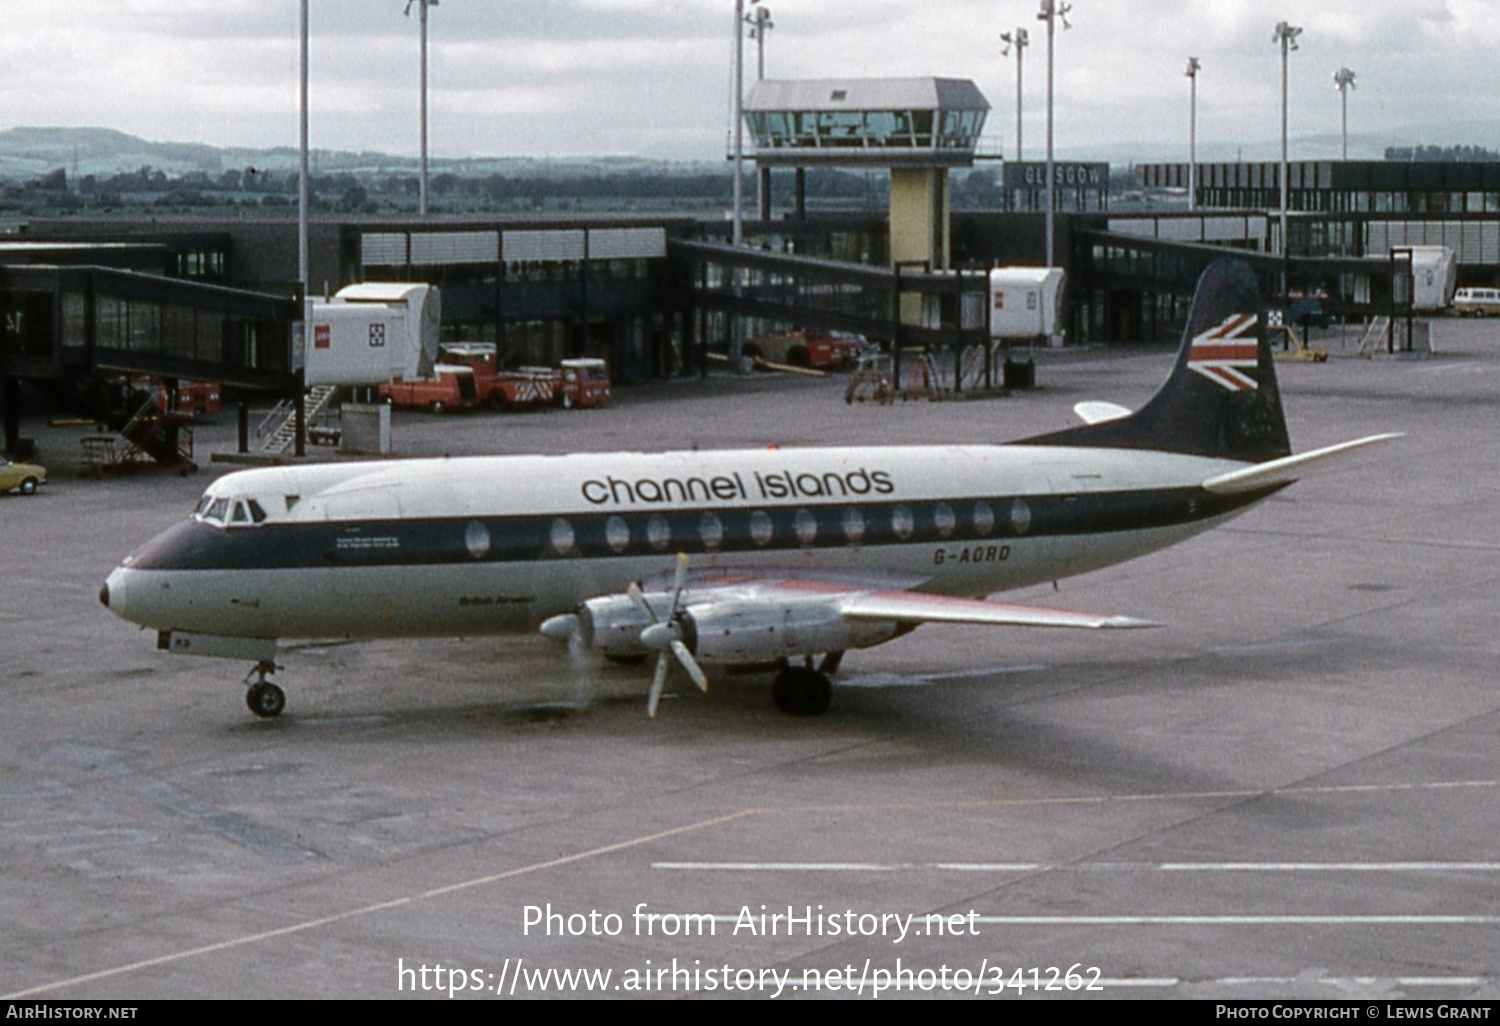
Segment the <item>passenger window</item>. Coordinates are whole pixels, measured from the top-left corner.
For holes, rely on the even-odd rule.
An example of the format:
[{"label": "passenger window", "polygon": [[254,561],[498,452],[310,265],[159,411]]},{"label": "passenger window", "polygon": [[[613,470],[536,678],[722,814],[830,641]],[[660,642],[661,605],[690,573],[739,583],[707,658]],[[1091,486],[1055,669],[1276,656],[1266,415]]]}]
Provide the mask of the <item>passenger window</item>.
[{"label": "passenger window", "polygon": [[893,508],[891,515],[891,527],[895,535],[902,540],[908,540],[914,531],[914,518],[910,510],[905,506],[899,505]]},{"label": "passenger window", "polygon": [[764,546],[772,540],[773,534],[773,523],[770,516],[764,511],[758,510],[751,514],[750,525],[750,531],[752,539],[758,546]]},{"label": "passenger window", "polygon": [[817,525],[816,516],[809,510],[800,508],[795,515],[794,526],[795,533],[800,544],[804,546],[810,546],[816,541],[817,531]]},{"label": "passenger window", "polygon": [[618,553],[622,552],[629,546],[630,534],[629,528],[624,519],[618,516],[611,516],[606,523],[606,540],[611,549]]},{"label": "passenger window", "polygon": [[659,551],[664,550],[670,545],[671,533],[669,524],[665,517],[653,515],[648,519],[647,528],[647,537],[651,546]]},{"label": "passenger window", "polygon": [[864,537],[866,526],[865,517],[859,509],[854,507],[849,507],[843,512],[842,525],[846,540],[852,544],[859,544]]},{"label": "passenger window", "polygon": [[990,535],[994,529],[996,521],[993,508],[988,502],[981,500],[975,504],[973,511],[973,521],[974,529],[979,536],[984,537]]},{"label": "passenger window", "polygon": [[723,540],[724,530],[720,518],[712,512],[705,512],[700,519],[699,531],[704,547],[711,550],[719,548]]},{"label": "passenger window", "polygon": [[945,539],[951,537],[956,527],[956,516],[951,506],[946,503],[938,503],[934,508],[933,512],[934,524],[940,536]]},{"label": "passenger window", "polygon": [[550,533],[550,541],[552,549],[559,555],[568,555],[572,553],[575,545],[575,534],[572,526],[566,519],[558,518],[552,522]]}]

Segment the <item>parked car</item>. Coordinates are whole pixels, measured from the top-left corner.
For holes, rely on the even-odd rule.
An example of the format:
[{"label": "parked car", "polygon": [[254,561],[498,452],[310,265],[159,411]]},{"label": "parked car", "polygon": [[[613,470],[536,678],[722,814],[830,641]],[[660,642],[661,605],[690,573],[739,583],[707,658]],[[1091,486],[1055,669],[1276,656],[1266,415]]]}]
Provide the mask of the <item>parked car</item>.
[{"label": "parked car", "polygon": [[14,462],[0,455],[0,494],[8,493],[12,490],[18,490],[23,495],[32,495],[46,479],[47,473],[45,468],[37,464]]},{"label": "parked car", "polygon": [[822,370],[854,368],[866,343],[858,336],[839,333],[820,334],[796,331],[782,335],[763,335],[747,340],[742,347],[742,354],[752,360],[759,359],[774,364]]}]

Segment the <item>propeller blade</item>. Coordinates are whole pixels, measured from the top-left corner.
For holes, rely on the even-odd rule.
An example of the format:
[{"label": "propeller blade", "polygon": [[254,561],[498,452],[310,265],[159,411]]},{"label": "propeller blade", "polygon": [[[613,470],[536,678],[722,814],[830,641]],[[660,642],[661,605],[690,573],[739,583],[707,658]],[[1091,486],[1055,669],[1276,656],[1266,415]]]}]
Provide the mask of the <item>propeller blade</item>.
[{"label": "propeller blade", "polygon": [[678,661],[704,694],[708,691],[708,681],[706,676],[687,647],[681,640],[673,639],[670,643],[671,650],[676,657]]},{"label": "propeller blade", "polygon": [[678,613],[680,599],[686,580],[689,562],[686,553],[678,552],[677,565],[674,582],[671,604],[669,608],[668,621],[672,621]]},{"label": "propeller blade", "polygon": [[658,622],[656,615],[650,605],[645,599],[638,584],[632,580],[626,590],[626,595],[637,610],[643,613],[653,624]]},{"label": "propeller blade", "polygon": [[654,677],[648,699],[648,717],[655,718],[658,705],[662,695],[669,663],[665,651],[658,656]]}]

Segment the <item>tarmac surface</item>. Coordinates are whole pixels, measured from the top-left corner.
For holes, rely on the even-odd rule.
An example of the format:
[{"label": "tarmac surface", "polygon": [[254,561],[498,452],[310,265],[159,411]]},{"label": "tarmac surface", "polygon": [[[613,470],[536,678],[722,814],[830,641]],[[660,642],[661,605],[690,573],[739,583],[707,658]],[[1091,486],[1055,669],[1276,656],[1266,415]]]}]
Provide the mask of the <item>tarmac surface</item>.
[{"label": "tarmac surface", "polygon": [[[1362,1008],[1388,1000],[1500,998],[1500,500],[1500,326],[1440,320],[1434,356],[1355,358],[1353,338],[1319,337],[1331,360],[1278,365],[1289,424],[1298,450],[1391,430],[1406,437],[1295,486],[1225,528],[1137,562],[1007,597],[1159,620],[1161,630],[1095,633],[935,626],[845,659],[827,715],[799,720],[774,711],[767,676],[716,679],[707,696],[678,681],[654,722],[644,712],[651,670],[571,661],[542,637],[295,646],[283,654],[286,714],[260,722],[243,705],[240,664],[170,655],[98,604],[99,584],[125,554],[188,512],[235,442],[232,414],[197,429],[198,475],[80,476],[80,428],[26,421],[54,475],[36,497],[0,496],[0,651],[7,711],[0,728],[0,995],[10,999],[955,996],[1340,1000]],[[622,389],[610,410],[395,418],[396,455],[1009,439],[1064,426],[1084,398],[1139,404],[1166,375],[1172,353],[1158,349],[1039,352],[1036,390],[970,402],[844,403],[845,380],[765,375]]]}]

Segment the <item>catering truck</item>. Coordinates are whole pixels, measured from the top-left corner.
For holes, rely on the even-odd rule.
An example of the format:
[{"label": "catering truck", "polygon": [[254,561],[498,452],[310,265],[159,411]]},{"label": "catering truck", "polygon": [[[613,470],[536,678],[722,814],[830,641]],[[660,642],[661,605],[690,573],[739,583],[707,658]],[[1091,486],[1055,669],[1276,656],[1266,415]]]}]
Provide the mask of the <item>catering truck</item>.
[{"label": "catering truck", "polygon": [[304,345],[304,363],[307,385],[374,386],[395,380],[432,376],[437,357],[441,310],[440,292],[436,287],[420,283],[370,283],[346,286],[326,301],[311,302]]}]

